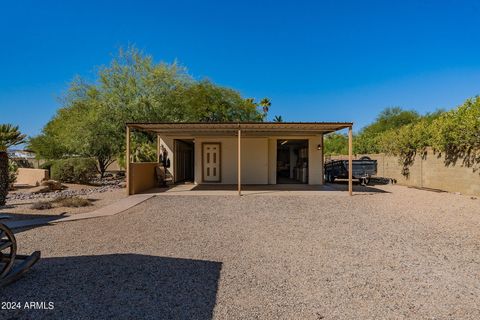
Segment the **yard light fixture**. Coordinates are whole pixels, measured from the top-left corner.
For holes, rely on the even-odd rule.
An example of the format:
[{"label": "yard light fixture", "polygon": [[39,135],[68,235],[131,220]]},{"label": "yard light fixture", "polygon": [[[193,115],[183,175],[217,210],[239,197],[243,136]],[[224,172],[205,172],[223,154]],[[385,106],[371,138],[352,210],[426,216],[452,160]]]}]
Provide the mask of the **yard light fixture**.
[{"label": "yard light fixture", "polygon": [[317,145],[317,150],[322,150],[322,145],[320,144]]}]

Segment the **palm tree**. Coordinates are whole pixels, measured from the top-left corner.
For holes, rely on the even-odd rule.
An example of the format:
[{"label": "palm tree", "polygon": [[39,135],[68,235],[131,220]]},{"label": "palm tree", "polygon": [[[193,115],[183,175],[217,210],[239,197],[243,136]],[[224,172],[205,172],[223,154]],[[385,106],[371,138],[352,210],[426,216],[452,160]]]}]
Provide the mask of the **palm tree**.
[{"label": "palm tree", "polygon": [[26,135],[20,133],[18,126],[14,126],[10,124],[0,124],[0,206],[5,205],[6,201],[6,197],[8,193],[9,187],[9,179],[8,158],[7,149],[12,146],[20,144],[25,142]]},{"label": "palm tree", "polygon": [[263,98],[260,102],[260,106],[262,106],[264,114],[265,114],[266,117],[267,112],[268,114],[269,108],[271,105],[271,103],[269,99],[267,98]]},{"label": "palm tree", "polygon": [[280,116],[276,115],[273,120],[273,122],[283,122],[283,120],[282,116]]}]

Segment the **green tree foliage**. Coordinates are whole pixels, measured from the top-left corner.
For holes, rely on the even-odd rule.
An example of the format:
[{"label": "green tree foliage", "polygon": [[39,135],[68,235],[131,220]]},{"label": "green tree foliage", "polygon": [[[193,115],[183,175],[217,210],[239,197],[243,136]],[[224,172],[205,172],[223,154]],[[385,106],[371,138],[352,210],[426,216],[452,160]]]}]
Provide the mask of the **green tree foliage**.
[{"label": "green tree foliage", "polygon": [[260,106],[262,107],[263,113],[263,119],[265,119],[268,113],[271,106],[271,102],[270,99],[266,98],[263,98],[260,102]]},{"label": "green tree foliage", "polygon": [[284,122],[283,117],[278,115],[276,115],[273,120],[273,122]]},{"label": "green tree foliage", "polygon": [[344,155],[348,154],[348,136],[344,134],[335,133],[331,133],[327,135],[326,135],[324,139],[324,154],[327,155]]},{"label": "green tree foliage", "polygon": [[11,160],[8,161],[9,180],[9,188],[13,190],[13,186],[17,179],[18,171],[18,165],[15,161]]},{"label": "green tree foliage", "polygon": [[424,155],[427,147],[432,147],[439,156],[444,155],[445,165],[453,165],[460,161],[464,165],[477,170],[480,163],[480,98],[477,97],[473,99],[469,99],[462,105],[447,112],[439,111],[424,116],[415,122],[403,126],[398,128],[388,130],[379,137],[377,148],[382,152],[398,156],[403,166],[404,174],[408,175],[408,168],[414,161],[416,154]]},{"label": "green tree foliage", "polygon": [[[55,159],[78,156],[96,158],[101,175],[111,162],[124,153],[125,143],[125,122],[172,122],[195,121],[263,121],[264,115],[253,100],[245,99],[235,90],[218,86],[206,80],[197,81],[187,74],[186,69],[176,64],[154,63],[152,58],[143,54],[135,48],[129,48],[125,51],[121,49],[119,54],[108,66],[100,68],[97,81],[91,84],[80,78],[75,79],[61,101],[62,105],[55,116],[44,128],[41,135],[30,139],[30,147],[40,158]],[[132,144],[151,153],[151,146],[156,138],[150,135],[133,133]],[[152,158],[148,154],[144,157],[137,154],[137,159]]]},{"label": "green tree foliage", "polygon": [[[425,156],[427,147],[431,147],[438,156],[444,156],[446,165],[454,165],[460,162],[463,166],[472,167],[475,172],[480,166],[480,96],[467,100],[463,105],[446,112],[441,110],[421,116],[413,111],[406,111],[399,108],[390,108],[383,111],[372,124],[367,126],[354,137],[354,152],[358,154],[373,153],[384,153],[398,156],[400,162],[403,166],[403,174],[408,175],[410,166],[414,163],[416,155]],[[348,140],[345,135],[337,134],[325,135],[325,155],[348,154]]]},{"label": "green tree foliage", "polygon": [[464,104],[453,110],[444,113],[433,121],[430,128],[431,134],[430,145],[436,150],[445,154],[447,164],[454,164],[460,159],[462,159],[463,164],[467,166],[477,166],[477,170],[480,163],[480,96],[473,99],[468,99]]},{"label": "green tree foliage", "polygon": [[376,153],[380,152],[379,144],[379,140],[384,132],[404,126],[415,122],[420,119],[420,115],[414,111],[404,110],[398,107],[391,108],[388,108],[382,111],[373,123],[363,128],[355,138],[354,141],[354,153],[364,154],[371,153]]},{"label": "green tree foliage", "polygon": [[7,151],[8,148],[25,142],[26,135],[22,134],[21,133],[18,126],[15,126],[11,124],[0,124],[0,151]]},{"label": "green tree foliage", "polygon": [[9,161],[7,152],[6,152],[9,147],[17,145],[25,142],[25,135],[20,132],[18,126],[14,126],[10,124],[0,124],[0,206],[5,205],[9,189],[10,189],[12,176],[10,174],[11,165]]},{"label": "green tree foliage", "polygon": [[95,160],[90,158],[72,158],[68,159],[63,159],[52,161],[50,169],[51,173],[52,179],[63,182],[68,183],[87,183],[91,181],[95,174],[97,165]]}]

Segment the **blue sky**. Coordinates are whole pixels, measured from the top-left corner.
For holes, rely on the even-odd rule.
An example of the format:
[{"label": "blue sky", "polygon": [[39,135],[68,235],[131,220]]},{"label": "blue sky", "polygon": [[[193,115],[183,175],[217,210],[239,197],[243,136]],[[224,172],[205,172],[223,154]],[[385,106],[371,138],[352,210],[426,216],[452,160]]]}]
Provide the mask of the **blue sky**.
[{"label": "blue sky", "polygon": [[94,80],[96,67],[107,64],[120,47],[133,44],[159,61],[171,62],[175,59],[188,68],[190,74],[199,79],[206,77],[219,84],[238,89],[245,97],[270,98],[272,102],[271,116],[282,115],[286,121],[354,121],[357,129],[369,123],[384,107],[397,106],[426,112],[441,108],[451,108],[480,93],[480,3],[473,1],[239,1],[53,1],[18,1],[3,1],[0,5],[0,123],[8,122],[20,125],[22,131],[30,135],[38,134],[45,123],[52,117],[59,106],[58,99],[76,74]]}]

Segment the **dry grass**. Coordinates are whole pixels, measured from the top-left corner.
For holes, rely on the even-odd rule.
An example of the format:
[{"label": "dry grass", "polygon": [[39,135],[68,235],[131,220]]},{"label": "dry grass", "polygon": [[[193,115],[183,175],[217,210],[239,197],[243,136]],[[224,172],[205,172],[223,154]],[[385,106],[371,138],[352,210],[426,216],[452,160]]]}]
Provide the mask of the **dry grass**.
[{"label": "dry grass", "polygon": [[48,201],[39,201],[32,204],[30,208],[36,210],[46,210],[51,209],[55,207],[61,208],[62,207],[77,208],[91,206],[93,205],[91,200],[74,196],[76,197],[61,197],[54,200]]},{"label": "dry grass", "polygon": [[75,208],[82,207],[92,206],[92,202],[88,199],[83,198],[79,197],[61,197],[63,198],[58,198],[52,201],[56,206],[61,207],[71,207]]},{"label": "dry grass", "polygon": [[53,208],[53,206],[51,202],[47,201],[40,201],[36,202],[31,205],[31,209],[38,210],[47,210]]}]

